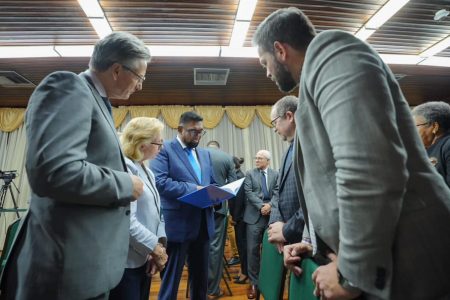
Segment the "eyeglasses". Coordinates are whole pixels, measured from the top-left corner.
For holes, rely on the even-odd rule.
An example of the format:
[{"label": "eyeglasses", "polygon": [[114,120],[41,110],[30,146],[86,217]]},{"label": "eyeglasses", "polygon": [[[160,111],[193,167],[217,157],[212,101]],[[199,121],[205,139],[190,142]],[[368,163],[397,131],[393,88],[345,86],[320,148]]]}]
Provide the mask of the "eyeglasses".
[{"label": "eyeglasses", "polygon": [[158,150],[160,150],[162,148],[163,144],[162,142],[160,143],[155,142],[151,142],[152,145],[157,145],[158,146]]},{"label": "eyeglasses", "polygon": [[201,129],[203,130],[190,129],[186,129],[186,130],[190,136],[195,136],[199,135],[204,136],[206,134],[206,130]]},{"label": "eyeglasses", "polygon": [[253,159],[258,160],[267,160],[267,158],[263,157],[256,157]]},{"label": "eyeglasses", "polygon": [[422,126],[427,125],[430,123],[428,122],[424,123],[414,125],[417,127],[418,127]]},{"label": "eyeglasses", "polygon": [[284,113],[283,115],[279,115],[274,119],[271,121],[271,125],[274,127],[275,127],[278,119],[284,116]]},{"label": "eyeglasses", "polygon": [[130,72],[134,75],[139,79],[140,83],[143,83],[146,79],[146,77],[138,74],[129,67],[125,65],[122,65],[123,68]]}]

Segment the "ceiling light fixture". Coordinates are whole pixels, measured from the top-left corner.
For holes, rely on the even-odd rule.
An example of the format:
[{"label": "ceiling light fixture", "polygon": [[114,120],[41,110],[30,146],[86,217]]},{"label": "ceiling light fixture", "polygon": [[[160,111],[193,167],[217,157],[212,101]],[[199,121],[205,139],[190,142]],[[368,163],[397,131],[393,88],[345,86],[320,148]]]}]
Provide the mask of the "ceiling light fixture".
[{"label": "ceiling light fixture", "polygon": [[43,58],[44,57],[57,57],[60,55],[54,51],[54,46],[4,46],[0,48],[0,58],[35,58],[39,57]]},{"label": "ceiling light fixture", "polygon": [[78,2],[85,13],[100,39],[103,38],[109,34],[112,33],[112,29],[105,15],[103,10],[97,0],[78,0]]},{"label": "ceiling light fixture", "polygon": [[220,46],[164,46],[153,45],[148,47],[152,56],[170,56],[191,57],[218,57],[220,53]]},{"label": "ceiling light fixture", "polygon": [[448,36],[442,40],[426,50],[419,54],[420,56],[425,57],[429,57],[434,55],[449,47],[450,47],[450,36]]},{"label": "ceiling light fixture", "polygon": [[362,40],[366,40],[369,37],[380,27],[388,20],[400,10],[405,4],[409,2],[409,0],[390,0],[382,7],[359,29],[355,35]]}]

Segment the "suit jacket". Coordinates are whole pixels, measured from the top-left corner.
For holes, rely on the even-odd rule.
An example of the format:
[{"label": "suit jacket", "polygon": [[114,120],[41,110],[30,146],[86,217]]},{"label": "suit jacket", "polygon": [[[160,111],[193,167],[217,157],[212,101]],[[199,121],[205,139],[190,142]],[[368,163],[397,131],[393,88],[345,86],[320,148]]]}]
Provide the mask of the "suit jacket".
[{"label": "suit jacket", "polygon": [[436,160],[435,168],[438,172],[444,179],[448,187],[450,187],[450,133],[447,133],[436,141],[436,142],[427,149],[427,153],[431,159]]},{"label": "suit jacket", "polygon": [[[243,220],[243,219],[245,208],[246,198],[244,189],[242,185],[236,196],[230,199],[229,202],[229,210],[234,222],[244,221]],[[245,175],[239,168],[236,172],[237,180],[238,180],[245,177]]]},{"label": "suit jacket", "polygon": [[108,291],[117,285],[123,273],[127,256],[129,237],[129,204],[133,199],[133,188],[130,176],[126,171],[124,160],[111,116],[97,91],[87,81],[84,73],[78,75],[67,72],[55,72],[46,77],[33,92],[26,113],[26,126],[28,146],[26,157],[26,169],[32,192],[29,210],[24,220],[13,250],[15,260],[10,262],[20,278],[16,293],[17,299],[41,298],[46,299],[86,299]]},{"label": "suit jacket", "polygon": [[196,148],[198,160],[200,164],[202,176],[202,180],[199,181],[189,161],[186,153],[176,138],[171,141],[165,142],[164,146],[155,159],[151,161],[150,165],[155,177],[156,185],[160,194],[168,241],[179,243],[196,239],[199,233],[201,222],[201,214],[205,211],[208,233],[210,240],[214,235],[214,228],[213,209],[209,208],[201,209],[178,200],[179,197],[197,190],[197,186],[206,186],[214,182],[209,152],[206,149]]},{"label": "suit jacket", "polygon": [[[260,169],[255,168],[247,172],[246,177],[244,181],[244,189],[247,200],[246,202],[244,216],[244,222],[248,224],[256,224],[261,216],[262,216],[260,210],[264,204],[263,197],[261,182],[262,175]],[[269,193],[270,201],[272,208],[278,200],[278,172],[268,167],[267,172],[267,188]]]},{"label": "suit jacket", "polygon": [[162,215],[160,198],[156,187],[154,175],[151,170],[145,167],[145,172],[139,162],[135,162],[126,158],[127,167],[131,173],[141,178],[144,183],[144,190],[141,196],[135,201],[131,202],[130,207],[131,212],[130,217],[130,240],[127,263],[127,268],[137,268],[142,266],[147,260],[147,256],[152,253],[158,242],[165,244],[166,236],[164,219]]},{"label": "suit jacket", "polygon": [[[278,182],[279,189],[278,192],[278,201],[275,201],[271,211],[269,224],[279,221],[285,223],[283,226],[283,235],[288,243],[293,243],[300,242],[302,238],[304,223],[303,213],[300,207],[300,198],[304,198],[301,186],[296,186],[295,174],[292,159],[290,162],[286,163],[287,154],[289,149],[287,149],[282,158],[282,166],[279,173]],[[294,152],[291,156],[294,157]]]},{"label": "suit jacket", "polygon": [[[232,157],[228,154],[220,150],[214,149],[209,148],[210,155],[211,161],[214,177],[215,182],[220,186],[230,183],[236,180],[236,174],[233,161],[232,162]],[[224,201],[219,209],[214,212],[216,213],[226,215],[228,210],[227,201]]]},{"label": "suit jacket", "polygon": [[450,192],[443,179],[431,165],[414,125],[408,104],[404,98],[393,73],[372,48],[352,35],[336,30],[329,30],[317,35],[307,49],[301,74],[299,104],[296,113],[298,142],[295,160],[297,174],[304,191],[303,212],[311,218],[316,233],[338,256],[338,265],[343,276],[366,293],[367,298],[386,299],[434,299],[449,293],[448,274],[450,267]]}]

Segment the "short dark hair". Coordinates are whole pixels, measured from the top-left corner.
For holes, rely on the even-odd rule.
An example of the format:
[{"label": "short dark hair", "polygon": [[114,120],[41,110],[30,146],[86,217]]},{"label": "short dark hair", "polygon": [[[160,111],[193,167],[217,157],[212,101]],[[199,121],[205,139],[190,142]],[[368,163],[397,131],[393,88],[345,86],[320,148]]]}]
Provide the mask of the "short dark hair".
[{"label": "short dark hair", "polygon": [[233,156],[233,161],[235,165],[235,168],[238,169],[239,169],[244,162],[244,158],[239,158],[235,156]]},{"label": "short dark hair", "polygon": [[298,103],[298,98],[294,96],[290,95],[284,97],[277,101],[273,107],[275,113],[279,116],[284,116],[288,110],[289,112],[295,113],[297,109]]},{"label": "short dark hair", "polygon": [[90,69],[100,72],[106,71],[111,66],[115,63],[119,63],[128,67],[135,68],[139,60],[144,60],[149,63],[151,56],[149,50],[143,42],[135,36],[129,33],[123,32],[113,32],[96,43],[89,64]]},{"label": "short dark hair", "polygon": [[433,101],[431,102],[427,102],[419,105],[414,108],[412,112],[413,115],[423,117],[428,123],[432,123],[437,122],[444,132],[449,131],[450,127],[450,104],[442,101]]},{"label": "short dark hair", "polygon": [[274,42],[276,41],[288,44],[297,50],[306,50],[306,49],[316,34],[314,26],[306,15],[299,9],[294,7],[280,9],[269,15],[258,27],[253,37],[253,44],[258,47],[264,52],[274,53]]},{"label": "short dark hair", "polygon": [[180,116],[179,125],[180,126],[182,126],[188,123],[193,121],[195,122],[199,122],[203,121],[203,117],[200,116],[200,115],[193,111],[189,111],[184,113]]}]

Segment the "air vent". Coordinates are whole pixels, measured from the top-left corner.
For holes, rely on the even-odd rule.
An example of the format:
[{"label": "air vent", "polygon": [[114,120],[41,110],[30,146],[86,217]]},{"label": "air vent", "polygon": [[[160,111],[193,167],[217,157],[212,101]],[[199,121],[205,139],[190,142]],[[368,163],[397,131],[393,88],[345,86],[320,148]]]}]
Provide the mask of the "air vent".
[{"label": "air vent", "polygon": [[21,75],[17,73],[14,71],[0,71],[0,86],[10,88],[14,87],[15,88],[26,88],[35,87],[36,85]]},{"label": "air vent", "polygon": [[194,85],[226,85],[228,76],[230,69],[208,68],[194,68]]},{"label": "air vent", "polygon": [[395,77],[397,81],[399,81],[408,75],[404,74],[394,74]]}]

